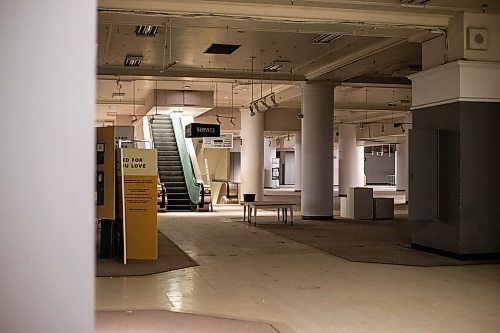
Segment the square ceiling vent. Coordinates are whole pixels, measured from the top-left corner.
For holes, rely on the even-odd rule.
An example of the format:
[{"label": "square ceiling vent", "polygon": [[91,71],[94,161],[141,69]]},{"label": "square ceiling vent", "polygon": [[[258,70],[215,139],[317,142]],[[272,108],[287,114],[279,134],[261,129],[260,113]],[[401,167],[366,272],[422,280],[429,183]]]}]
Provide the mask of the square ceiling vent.
[{"label": "square ceiling vent", "polygon": [[218,54],[229,55],[231,54],[238,49],[241,45],[227,44],[221,44],[213,43],[208,49],[204,51],[204,53],[211,54]]}]

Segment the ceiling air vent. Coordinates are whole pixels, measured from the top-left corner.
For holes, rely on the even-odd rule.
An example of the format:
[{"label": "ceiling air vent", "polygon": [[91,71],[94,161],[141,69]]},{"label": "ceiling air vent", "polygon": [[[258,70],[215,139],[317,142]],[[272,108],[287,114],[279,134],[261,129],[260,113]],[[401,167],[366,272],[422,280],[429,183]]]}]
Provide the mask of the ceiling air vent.
[{"label": "ceiling air vent", "polygon": [[404,4],[418,5],[422,5],[431,0],[401,0],[401,3]]},{"label": "ceiling air vent", "polygon": [[139,37],[155,37],[155,36],[159,30],[159,26],[151,25],[140,25],[136,27],[136,36]]},{"label": "ceiling air vent", "polygon": [[273,62],[263,68],[263,71],[266,72],[276,72],[283,67],[283,64],[280,64]]},{"label": "ceiling air vent", "polygon": [[341,37],[341,35],[335,34],[321,34],[323,35],[319,35],[312,40],[313,44],[326,44],[331,42]]},{"label": "ceiling air vent", "polygon": [[143,58],[141,57],[143,56],[126,56],[124,63],[124,66],[129,67],[138,67],[141,63]]},{"label": "ceiling air vent", "polygon": [[124,97],[125,95],[125,93],[119,92],[113,92],[112,94],[112,98],[116,99],[120,99]]},{"label": "ceiling air vent", "polygon": [[222,54],[227,55],[231,54],[238,49],[241,45],[223,44],[218,44],[214,43],[203,53],[212,54]]}]

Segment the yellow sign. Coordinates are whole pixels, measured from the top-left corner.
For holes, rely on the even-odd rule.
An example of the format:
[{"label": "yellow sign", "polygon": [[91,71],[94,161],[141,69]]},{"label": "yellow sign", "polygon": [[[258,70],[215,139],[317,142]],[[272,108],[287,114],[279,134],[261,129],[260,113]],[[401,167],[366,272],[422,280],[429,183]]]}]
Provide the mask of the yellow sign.
[{"label": "yellow sign", "polygon": [[145,149],[136,149],[124,148],[120,150],[120,160],[122,188],[124,244],[124,264],[129,259],[158,259],[157,228],[157,150]]}]

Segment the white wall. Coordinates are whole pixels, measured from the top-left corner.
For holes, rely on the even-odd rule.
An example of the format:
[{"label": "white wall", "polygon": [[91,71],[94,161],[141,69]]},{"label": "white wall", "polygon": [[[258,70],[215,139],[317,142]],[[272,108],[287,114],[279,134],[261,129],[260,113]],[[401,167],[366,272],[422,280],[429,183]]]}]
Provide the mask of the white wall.
[{"label": "white wall", "polygon": [[0,331],[49,333],[58,332],[86,333],[94,331],[94,242],[95,222],[94,218],[95,148],[94,120],[95,114],[96,2],[92,1],[18,0],[20,1],[0,1],[0,59],[4,65],[0,79],[0,97],[2,101],[2,129],[0,133],[1,162],[0,167],[0,266]]}]

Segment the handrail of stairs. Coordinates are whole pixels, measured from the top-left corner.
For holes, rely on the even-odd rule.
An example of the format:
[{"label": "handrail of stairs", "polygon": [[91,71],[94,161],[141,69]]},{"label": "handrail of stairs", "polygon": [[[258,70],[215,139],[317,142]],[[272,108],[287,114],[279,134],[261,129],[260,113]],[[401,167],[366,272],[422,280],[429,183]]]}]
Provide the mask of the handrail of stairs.
[{"label": "handrail of stairs", "polygon": [[196,181],[196,179],[191,162],[191,160],[187,149],[185,140],[184,135],[184,129],[182,125],[181,117],[172,112],[171,118],[173,127],[178,150],[184,175],[188,191],[189,197],[192,203],[199,204],[199,197],[201,189],[201,184]]}]

